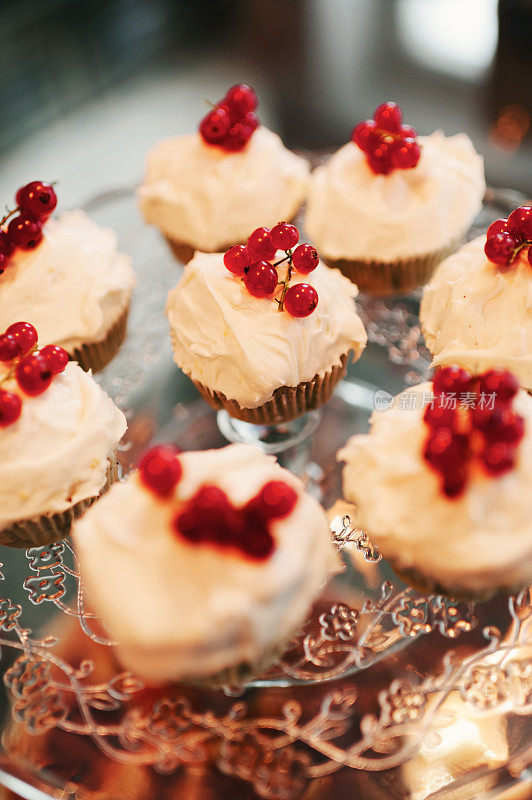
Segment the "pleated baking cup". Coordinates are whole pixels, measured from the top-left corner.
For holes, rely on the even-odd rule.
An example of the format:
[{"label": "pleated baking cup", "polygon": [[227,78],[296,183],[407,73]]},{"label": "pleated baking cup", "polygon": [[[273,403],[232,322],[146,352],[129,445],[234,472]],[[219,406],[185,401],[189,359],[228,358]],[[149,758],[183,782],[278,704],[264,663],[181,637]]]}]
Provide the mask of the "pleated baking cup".
[{"label": "pleated baking cup", "polygon": [[524,587],[521,585],[498,585],[494,580],[494,585],[488,589],[480,590],[475,590],[468,587],[443,583],[434,577],[426,574],[414,567],[404,568],[395,564],[393,560],[388,559],[396,575],[407,584],[424,595],[443,595],[453,600],[465,602],[473,601],[479,602],[488,600],[498,593],[513,594],[518,592]]},{"label": "pleated baking cup", "polygon": [[282,386],[275,390],[271,400],[255,408],[244,408],[235,400],[228,399],[224,394],[210,389],[197,381],[193,381],[201,395],[211,407],[216,410],[225,409],[229,415],[237,419],[259,425],[272,425],[287,422],[324,405],[330,400],[335,386],[345,375],[350,352],[341,356],[341,363],[332,367],[324,376],[315,375],[311,381],[300,383],[297,387]]},{"label": "pleated baking cup", "polygon": [[375,260],[323,259],[328,266],[339,269],[352,282],[356,284],[361,292],[366,292],[380,296],[386,296],[396,294],[405,294],[427,283],[438,265],[447,257],[455,251],[461,241],[459,238],[451,244],[431,253],[391,262],[383,262]]},{"label": "pleated baking cup", "polygon": [[77,361],[80,367],[86,371],[90,369],[94,372],[101,370],[111,361],[118,351],[125,338],[127,330],[127,323],[129,311],[129,303],[120,316],[110,329],[108,333],[104,339],[98,342],[84,344],[79,347],[74,349],[70,354],[71,360]]},{"label": "pleated baking cup", "polygon": [[118,468],[115,453],[109,459],[106,475],[106,481],[100,492],[95,496],[82,500],[63,511],[29,519],[21,520],[12,524],[0,531],[0,544],[10,547],[19,548],[25,548],[49,545],[69,535],[72,524],[76,518],[82,515],[89,506],[105,493],[118,476]]}]

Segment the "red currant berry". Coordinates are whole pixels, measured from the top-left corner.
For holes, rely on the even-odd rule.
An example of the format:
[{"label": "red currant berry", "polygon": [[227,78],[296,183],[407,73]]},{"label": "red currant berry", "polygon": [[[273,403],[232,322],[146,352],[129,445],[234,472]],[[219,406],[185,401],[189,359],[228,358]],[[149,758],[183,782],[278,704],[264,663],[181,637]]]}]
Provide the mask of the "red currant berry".
[{"label": "red currant berry", "polygon": [[21,398],[16,394],[0,389],[0,427],[6,427],[14,423],[20,417],[22,406]]},{"label": "red currant berry", "polygon": [[407,125],[401,125],[399,129],[399,135],[403,138],[409,138],[414,139],[417,137],[417,133],[416,129],[411,126]]},{"label": "red currant berry", "polygon": [[51,345],[47,345],[39,349],[39,354],[46,360],[53,374],[57,375],[64,371],[69,361],[69,356],[66,350],[59,346]]},{"label": "red currant berry", "polygon": [[500,407],[496,409],[497,413],[497,418],[495,422],[484,431],[487,439],[505,442],[508,444],[517,445],[523,437],[525,432],[525,425],[524,418],[516,413],[514,410],[508,407]]},{"label": "red currant berry", "polygon": [[252,261],[269,260],[275,258],[276,249],[272,243],[270,237],[271,232],[269,228],[265,227],[260,227],[252,232],[248,239],[247,246],[251,254]]},{"label": "red currant berry", "polygon": [[231,87],[227,92],[224,98],[223,102],[229,106],[236,118],[241,119],[249,112],[254,112],[258,104],[258,99],[256,94],[252,88],[245,84],[238,84]]},{"label": "red currant berry", "polygon": [[41,225],[39,222],[24,214],[20,214],[12,219],[8,225],[7,234],[12,245],[25,250],[35,249],[41,241],[43,235]]},{"label": "red currant berry", "polygon": [[372,171],[376,174],[389,174],[392,170],[392,156],[395,142],[388,141],[386,137],[382,137],[376,144],[367,154],[368,163]]},{"label": "red currant berry", "polygon": [[252,263],[244,277],[244,283],[249,293],[256,297],[261,298],[272,295],[276,288],[278,283],[278,275],[276,269],[267,261],[262,260]]},{"label": "red currant berry", "polygon": [[52,381],[53,374],[47,361],[37,352],[28,355],[21,359],[16,368],[16,379],[21,389],[29,396],[37,396],[46,390]]},{"label": "red currant berry", "polygon": [[459,496],[464,491],[467,481],[467,468],[463,465],[455,465],[450,471],[444,474],[443,485],[443,491],[445,495],[451,499]]},{"label": "red currant berry", "polygon": [[7,259],[11,256],[14,250],[13,244],[11,242],[5,230],[0,230],[0,251]]},{"label": "red currant berry", "polygon": [[172,527],[175,533],[181,536],[191,543],[198,544],[208,540],[210,532],[198,519],[193,509],[187,506],[184,510],[178,512],[172,519]]},{"label": "red currant berry", "polygon": [[457,420],[457,409],[445,405],[442,401],[442,395],[427,406],[424,413],[424,421],[432,428],[447,427],[451,429],[455,427]]},{"label": "red currant berry", "polygon": [[319,257],[316,249],[309,244],[301,244],[294,250],[293,255],[292,262],[294,269],[303,274],[308,274],[314,270],[319,264]]},{"label": "red currant berry", "polygon": [[492,262],[500,266],[509,266],[515,261],[520,242],[510,233],[501,232],[489,237],[486,241],[484,249],[487,258]]},{"label": "red currant berry", "polygon": [[37,332],[34,326],[26,322],[17,322],[10,325],[6,330],[6,334],[14,336],[17,342],[18,351],[18,355],[21,356],[25,355],[37,344],[38,336]]},{"label": "red currant berry", "polygon": [[167,497],[172,494],[182,475],[182,466],[178,456],[179,450],[171,445],[157,445],[148,450],[141,458],[138,465],[139,475],[143,483],[156,494],[162,497]]},{"label": "red currant berry", "polygon": [[251,258],[248,249],[245,245],[235,245],[225,253],[223,259],[225,267],[232,273],[239,276],[243,276],[245,272],[245,269],[249,267],[251,263]]},{"label": "red currant berry", "polygon": [[299,230],[293,225],[282,221],[273,227],[270,234],[270,239],[273,246],[277,249],[286,251],[294,247],[297,243],[299,239]]},{"label": "red currant berry", "polygon": [[515,454],[515,449],[513,445],[502,441],[496,441],[488,445],[483,452],[481,456],[486,471],[493,476],[498,476],[509,470],[514,466]]},{"label": "red currant berry", "polygon": [[8,264],[8,258],[4,254],[0,252],[0,275],[3,274],[3,273],[5,269]]},{"label": "red currant berry", "polygon": [[247,123],[241,122],[236,122],[230,129],[226,136],[223,138],[222,145],[228,152],[239,152],[246,146],[250,139],[253,132],[252,128]]},{"label": "red currant berry", "polygon": [[254,527],[242,543],[242,547],[245,554],[249,557],[255,560],[265,560],[272,554],[275,544],[272,536],[266,528],[262,527]]},{"label": "red currant berry", "polygon": [[470,374],[465,370],[457,366],[446,366],[438,369],[433,376],[433,389],[435,394],[448,394],[450,393],[458,395],[470,391],[472,382]]},{"label": "red currant berry", "polygon": [[392,162],[393,166],[403,169],[409,169],[414,167],[418,164],[421,154],[421,148],[415,140],[410,138],[405,138],[404,140],[398,141],[392,151]]},{"label": "red currant berry", "polygon": [[48,183],[40,181],[32,181],[19,189],[16,194],[16,201],[22,212],[39,221],[44,221],[55,210],[57,203],[57,197],[54,189],[52,185]]},{"label": "red currant berry", "polygon": [[253,133],[259,126],[259,122],[258,118],[254,112],[251,111],[243,116],[242,122],[249,126]]},{"label": "red currant berry", "polygon": [[227,135],[231,126],[231,121],[229,116],[226,111],[221,108],[217,107],[209,112],[203,119],[200,124],[199,131],[204,141],[209,144],[220,145]]},{"label": "red currant berry", "polygon": [[287,291],[284,298],[284,307],[289,314],[294,317],[301,318],[309,316],[315,309],[318,303],[318,293],[312,286],[306,283],[300,283],[292,285]]},{"label": "red currant berry", "polygon": [[377,126],[373,120],[366,120],[356,125],[352,132],[351,139],[363,152],[368,152],[370,149],[376,138],[376,134]]},{"label": "red currant berry", "polygon": [[200,520],[204,522],[220,523],[220,515],[222,511],[230,507],[230,502],[228,496],[223,490],[216,486],[207,484],[201,487],[196,493],[191,501],[191,505]]},{"label": "red currant berry", "polygon": [[0,361],[5,362],[12,360],[20,355],[18,342],[15,336],[4,333],[5,334],[0,335]]},{"label": "red currant berry", "polygon": [[509,231],[516,237],[524,241],[532,241],[532,206],[523,206],[513,211],[508,218],[507,225]]},{"label": "red currant berry", "polygon": [[425,458],[434,468],[443,473],[448,473],[454,468],[462,465],[468,460],[469,454],[469,442],[468,437],[454,432],[450,428],[444,427],[440,427],[431,432],[426,443],[424,454]]},{"label": "red currant berry", "polygon": [[519,389],[519,383],[515,376],[510,372],[505,370],[497,370],[493,369],[486,372],[479,377],[479,393],[489,396],[494,395],[497,402],[504,403],[510,402],[517,393]]},{"label": "red currant berry", "polygon": [[380,105],[375,111],[374,118],[376,125],[380,128],[393,133],[398,132],[400,128],[402,120],[402,112],[400,107],[394,102],[387,102]]},{"label": "red currant berry", "polygon": [[491,224],[488,228],[486,234],[487,238],[490,238],[500,233],[508,233],[507,220],[503,219],[498,219]]},{"label": "red currant berry", "polygon": [[278,480],[276,481],[270,481],[263,486],[257,496],[250,501],[250,505],[253,510],[259,512],[264,520],[279,519],[288,516],[293,510],[297,501],[297,493],[293,488],[283,481]]}]

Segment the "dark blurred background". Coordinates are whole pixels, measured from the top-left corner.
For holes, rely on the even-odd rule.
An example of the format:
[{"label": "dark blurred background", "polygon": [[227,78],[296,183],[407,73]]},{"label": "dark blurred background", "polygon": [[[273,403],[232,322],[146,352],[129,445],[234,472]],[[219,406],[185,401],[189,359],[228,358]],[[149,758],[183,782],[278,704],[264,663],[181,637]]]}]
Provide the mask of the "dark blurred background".
[{"label": "dark blurred background", "polygon": [[424,133],[440,128],[449,133],[466,130],[486,159],[488,181],[532,193],[531,169],[532,49],[532,0],[190,0],[0,0],[0,188],[7,203],[15,187],[34,177],[60,180],[63,203],[76,204],[99,190],[139,180],[145,151],[157,138],[194,130],[205,111],[205,99],[218,100],[230,83],[242,80],[253,84],[260,94],[262,120],[280,133],[290,147],[332,148],[347,141],[354,123],[370,115],[381,101],[395,98],[404,108],[406,120]]}]

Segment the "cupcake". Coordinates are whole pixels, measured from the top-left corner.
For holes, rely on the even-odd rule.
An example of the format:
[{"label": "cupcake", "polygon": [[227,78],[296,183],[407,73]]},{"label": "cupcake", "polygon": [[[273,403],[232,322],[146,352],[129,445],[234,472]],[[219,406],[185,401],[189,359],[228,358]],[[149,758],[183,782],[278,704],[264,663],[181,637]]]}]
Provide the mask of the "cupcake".
[{"label": "cupcake", "polygon": [[[116,645],[119,661],[149,685],[181,680],[235,684],[266,668],[280,653],[304,619],[327,576],[334,558],[326,515],[316,500],[306,493],[298,479],[253,445],[232,445],[216,450],[178,454],[174,448],[162,444],[147,452],[126,482],[118,483],[73,528],[74,541],[91,604],[104,621]],[[117,597],[128,598],[126,603],[116,602]]]},{"label": "cupcake", "polygon": [[117,251],[117,237],[113,231],[96,226],[81,210],[65,213],[58,219],[43,217],[36,219],[29,214],[37,214],[36,197],[50,197],[50,202],[43,207],[49,215],[56,206],[54,187],[42,182],[32,182],[18,191],[16,196],[17,208],[6,230],[0,231],[0,266],[3,270],[0,280],[0,329],[4,329],[18,319],[31,319],[38,329],[41,343],[61,346],[85,369],[99,370],[111,360],[125,337],[128,312],[135,279],[129,257]]},{"label": "cupcake", "polygon": [[479,237],[468,243],[440,265],[424,291],[420,312],[421,327],[435,365],[455,363],[475,372],[494,366],[503,366],[514,373],[525,388],[532,390],[532,252],[528,249],[532,241],[532,207],[521,207],[513,212],[507,220],[499,220],[491,225],[486,236]]},{"label": "cupcake", "polygon": [[426,136],[418,136],[413,128],[402,124],[402,110],[394,103],[385,103],[376,110],[374,119],[359,124],[354,129],[351,140],[313,173],[307,205],[305,228],[308,235],[318,248],[327,264],[340,268],[361,290],[383,295],[398,292],[407,292],[427,281],[437,264],[455,248],[469,228],[482,203],[485,187],[482,158],[476,153],[470,139],[464,134],[447,137],[438,131]]},{"label": "cupcake", "polygon": [[532,397],[518,387],[517,379],[505,370],[490,370],[475,378],[459,367],[450,366],[437,370],[433,381],[402,392],[387,410],[373,413],[370,434],[354,436],[338,454],[346,464],[343,474],[344,496],[358,506],[357,523],[366,530],[371,540],[405,580],[424,591],[441,592],[456,597],[485,597],[500,589],[515,590],[532,582]]},{"label": "cupcake", "polygon": [[272,229],[260,228],[253,232],[246,245],[235,246],[226,253],[209,254],[198,252],[187,266],[177,286],[169,293],[166,309],[170,324],[175,362],[192,380],[206,401],[215,409],[225,408],[232,417],[259,424],[275,424],[292,419],[327,402],[336,384],[344,375],[350,355],[357,359],[366,345],[366,333],[353,302],[358,290],[344,276],[320,263],[316,250],[308,244],[297,244],[300,235],[294,225],[280,223]]},{"label": "cupcake", "polygon": [[116,477],[115,449],[126,428],[125,417],[89,374],[69,360],[65,349],[50,344],[36,350],[37,332],[33,326],[24,322],[12,324],[0,338],[0,484],[2,495],[0,506],[0,544],[16,547],[43,546],[68,535],[73,519],[78,516],[104,491]]},{"label": "cupcake", "polygon": [[167,139],[155,145],[148,155],[143,183],[138,192],[140,208],[146,222],[156,225],[166,238],[178,260],[187,263],[197,249],[206,252],[224,251],[234,244],[243,243],[255,228],[262,224],[271,226],[281,219],[291,220],[297,213],[306,194],[310,169],[307,161],[285,148],[280,137],[260,124],[255,114],[257,99],[253,90],[243,84],[230,88],[225,97],[202,121],[196,133]]}]

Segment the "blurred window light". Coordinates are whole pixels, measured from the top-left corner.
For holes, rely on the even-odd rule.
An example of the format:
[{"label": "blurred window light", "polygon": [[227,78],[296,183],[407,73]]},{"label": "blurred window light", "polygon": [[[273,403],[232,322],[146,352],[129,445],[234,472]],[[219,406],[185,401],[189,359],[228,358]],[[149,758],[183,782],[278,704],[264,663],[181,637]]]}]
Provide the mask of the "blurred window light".
[{"label": "blurred window light", "polygon": [[495,52],[498,37],[497,0],[398,0],[396,7],[399,39],[412,57],[425,66],[453,76],[469,79],[476,79],[489,67]]}]

